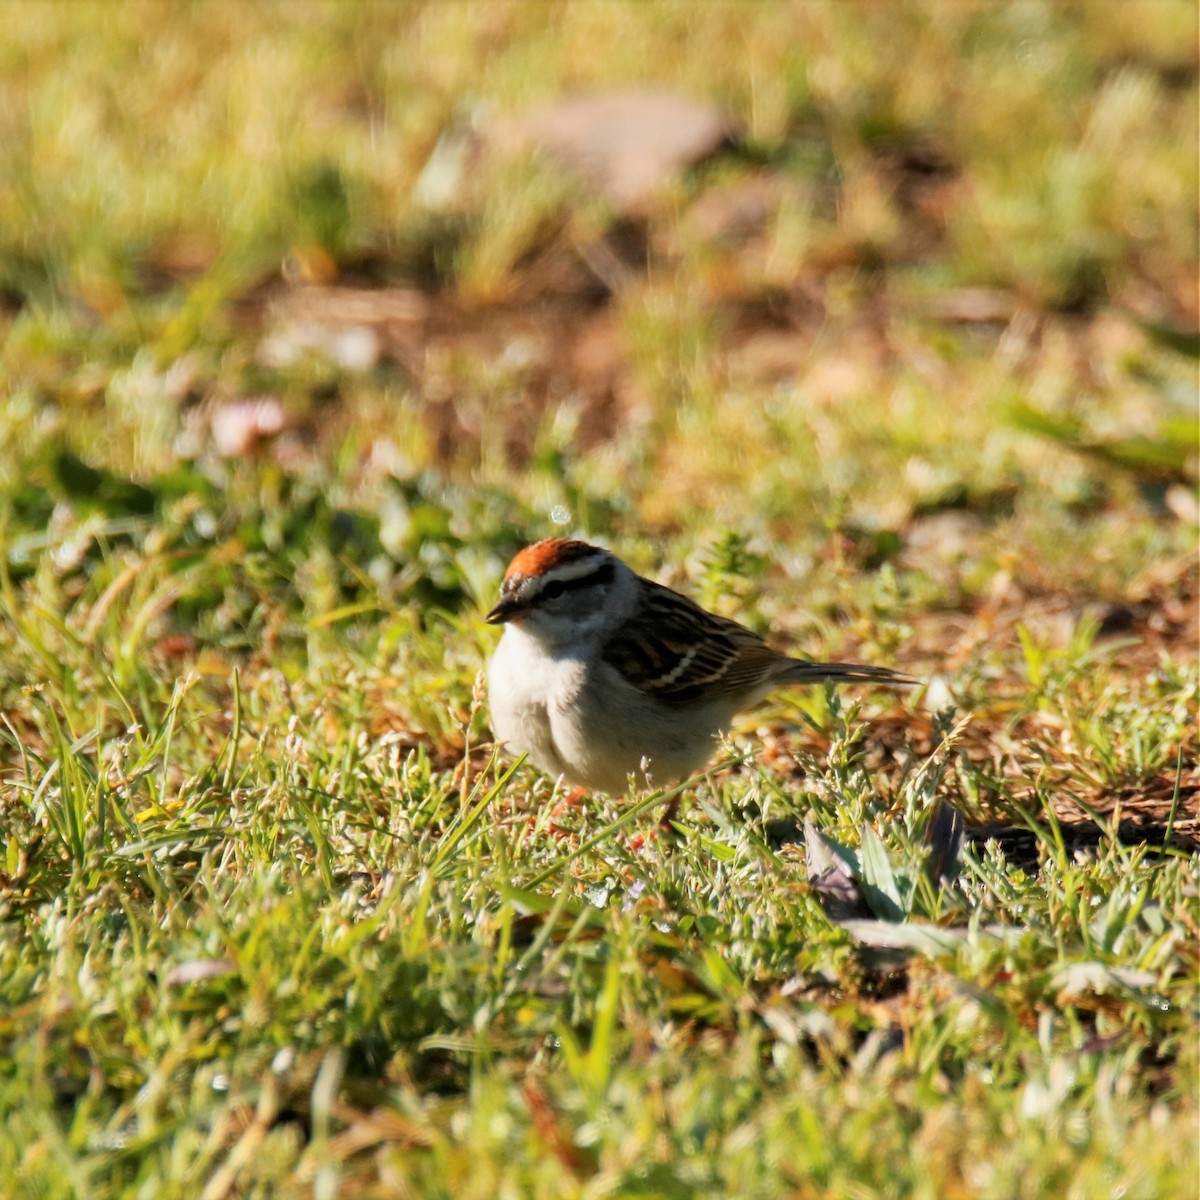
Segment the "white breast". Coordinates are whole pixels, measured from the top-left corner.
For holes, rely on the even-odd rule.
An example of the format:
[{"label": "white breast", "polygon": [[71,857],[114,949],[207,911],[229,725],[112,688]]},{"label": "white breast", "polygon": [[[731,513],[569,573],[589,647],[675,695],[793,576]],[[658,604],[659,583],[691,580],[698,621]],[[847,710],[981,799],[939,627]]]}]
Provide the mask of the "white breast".
[{"label": "white breast", "polygon": [[525,754],[535,766],[553,777],[563,774],[567,767],[553,740],[550,712],[555,696],[560,693],[563,664],[545,654],[539,645],[516,625],[509,624],[488,666],[489,705],[493,730],[497,739],[514,755]]}]

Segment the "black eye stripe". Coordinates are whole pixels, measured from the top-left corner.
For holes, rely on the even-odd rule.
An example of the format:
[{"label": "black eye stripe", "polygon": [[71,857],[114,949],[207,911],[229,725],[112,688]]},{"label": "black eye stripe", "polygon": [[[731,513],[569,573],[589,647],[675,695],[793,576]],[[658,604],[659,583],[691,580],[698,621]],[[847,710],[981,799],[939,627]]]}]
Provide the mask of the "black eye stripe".
[{"label": "black eye stripe", "polygon": [[567,592],[611,583],[615,575],[615,566],[609,562],[602,565],[589,574],[573,579],[552,579],[545,583],[535,595],[537,599],[551,599],[556,598]]}]

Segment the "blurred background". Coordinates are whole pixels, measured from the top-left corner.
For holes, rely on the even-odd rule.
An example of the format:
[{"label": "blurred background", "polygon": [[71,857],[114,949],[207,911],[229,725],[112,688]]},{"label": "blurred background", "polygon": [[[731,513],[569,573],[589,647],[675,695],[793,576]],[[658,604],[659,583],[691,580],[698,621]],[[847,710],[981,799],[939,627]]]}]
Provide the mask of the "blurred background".
[{"label": "blurred background", "polygon": [[727,592],[761,624],[782,620],[819,651],[827,617],[855,621],[858,640],[969,659],[991,630],[947,634],[947,612],[1095,622],[1161,648],[1194,646],[1197,428],[1197,12],[1187,0],[1118,4],[540,4],[12,5],[0,53],[0,456],[7,570],[70,605],[131,561],[169,564],[134,644],[254,651],[269,634],[301,649],[315,615],[416,604],[454,610],[484,601],[516,546],[557,530],[602,538],[672,581],[707,570],[711,603]]}]

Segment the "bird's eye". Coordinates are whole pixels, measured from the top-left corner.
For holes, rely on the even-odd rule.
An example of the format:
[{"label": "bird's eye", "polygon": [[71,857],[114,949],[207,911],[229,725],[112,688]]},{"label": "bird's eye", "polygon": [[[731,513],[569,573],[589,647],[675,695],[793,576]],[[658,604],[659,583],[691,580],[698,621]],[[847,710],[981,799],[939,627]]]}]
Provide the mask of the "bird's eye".
[{"label": "bird's eye", "polygon": [[563,582],[555,580],[546,584],[541,592],[544,599],[554,599],[564,594],[565,590],[565,586]]}]

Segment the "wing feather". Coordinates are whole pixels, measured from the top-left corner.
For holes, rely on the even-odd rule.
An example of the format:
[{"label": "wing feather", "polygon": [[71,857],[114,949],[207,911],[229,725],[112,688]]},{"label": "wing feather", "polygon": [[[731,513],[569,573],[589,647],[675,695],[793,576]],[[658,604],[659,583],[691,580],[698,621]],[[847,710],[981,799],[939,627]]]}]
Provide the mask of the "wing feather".
[{"label": "wing feather", "polygon": [[717,696],[744,693],[774,673],[785,660],[754,633],[735,622],[705,611],[685,596],[647,580],[645,601],[638,615],[617,629],[602,657],[630,683],[667,704],[687,704],[707,694]]}]

